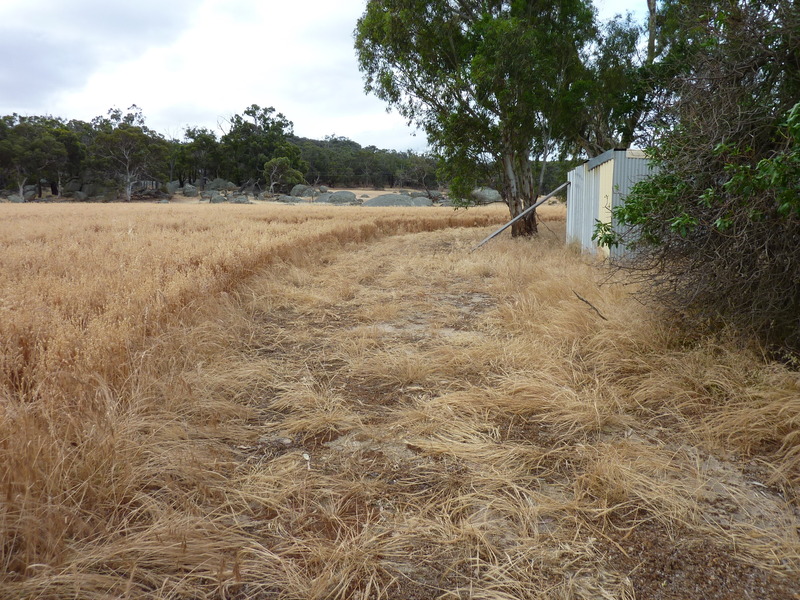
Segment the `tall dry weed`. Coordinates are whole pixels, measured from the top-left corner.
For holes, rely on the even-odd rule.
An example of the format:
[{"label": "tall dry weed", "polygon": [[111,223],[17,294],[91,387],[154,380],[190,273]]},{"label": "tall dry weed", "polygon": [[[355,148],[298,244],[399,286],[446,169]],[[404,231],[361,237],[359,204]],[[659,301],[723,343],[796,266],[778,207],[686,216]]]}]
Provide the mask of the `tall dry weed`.
[{"label": "tall dry weed", "polygon": [[[159,284],[127,304],[139,316],[126,324],[128,338],[96,338],[105,355],[76,350],[53,376],[49,348],[69,348],[68,342],[29,346],[27,364],[17,344],[6,365],[43,365],[25,372],[27,379],[7,377],[1,413],[3,434],[3,529],[1,597],[260,598],[521,598],[608,599],[754,596],[792,598],[800,569],[797,515],[797,374],[754,353],[716,340],[682,340],[651,310],[630,300],[625,285],[609,282],[603,268],[565,247],[557,209],[537,241],[498,239],[471,255],[469,251],[487,232],[452,227],[482,225],[504,214],[439,212],[292,210],[241,207],[252,212],[195,213],[208,207],[179,207],[160,215],[177,240],[146,238],[145,230],[164,231],[150,221],[132,228],[152,263],[119,262],[146,283],[148,270],[187,256],[167,297]],[[100,236],[130,237],[122,217],[79,215]],[[95,293],[83,326],[122,305]],[[37,244],[53,233],[23,219]],[[120,356],[120,364],[89,366],[103,356]],[[111,297],[126,288],[107,285]]]}]

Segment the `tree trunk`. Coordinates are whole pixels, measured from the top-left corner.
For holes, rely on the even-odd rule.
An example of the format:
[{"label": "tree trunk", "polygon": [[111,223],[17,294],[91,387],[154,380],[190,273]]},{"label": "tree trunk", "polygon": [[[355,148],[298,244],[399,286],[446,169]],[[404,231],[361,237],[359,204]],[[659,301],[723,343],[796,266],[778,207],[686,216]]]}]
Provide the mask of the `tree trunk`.
[{"label": "tree trunk", "polygon": [[132,188],[134,175],[131,171],[129,167],[127,167],[126,170],[125,196],[127,202],[131,202],[132,192]]},{"label": "tree trunk", "polygon": [[657,9],[656,0],[647,0],[648,10],[648,33],[647,54],[646,65],[651,65],[655,59],[657,31]]},{"label": "tree trunk", "polygon": [[536,217],[536,212],[535,210],[530,213],[512,225],[512,237],[530,237],[538,234],[538,225]]},{"label": "tree trunk", "polygon": [[[512,220],[526,209],[535,203],[535,188],[529,159],[527,155],[522,155],[509,149],[502,155],[503,167],[504,198],[509,208]],[[539,229],[535,210],[512,225],[512,237],[524,237],[536,235]]]},{"label": "tree trunk", "polygon": [[551,126],[549,124],[544,134],[543,146],[544,150],[541,154],[541,167],[539,175],[538,184],[535,189],[533,198],[535,203],[539,195],[543,194],[544,182],[547,163],[547,159],[550,149]]},{"label": "tree trunk", "polygon": [[537,200],[540,195],[544,194],[544,184],[547,165],[547,152],[546,150],[541,159],[541,167],[539,173],[538,183],[535,192],[535,199]]},{"label": "tree trunk", "polygon": [[21,172],[19,168],[17,168],[17,180],[19,192],[19,196],[24,200],[24,188],[27,181],[27,177],[22,177]]}]

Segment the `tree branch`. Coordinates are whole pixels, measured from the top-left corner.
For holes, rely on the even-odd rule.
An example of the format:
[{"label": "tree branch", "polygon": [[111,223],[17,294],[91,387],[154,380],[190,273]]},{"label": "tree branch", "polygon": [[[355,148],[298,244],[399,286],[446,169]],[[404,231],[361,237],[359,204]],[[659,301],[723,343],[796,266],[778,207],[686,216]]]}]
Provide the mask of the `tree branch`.
[{"label": "tree branch", "polygon": [[576,297],[583,302],[587,304],[590,308],[596,312],[599,317],[605,321],[609,320],[590,302],[577,293],[575,290],[572,290]]}]

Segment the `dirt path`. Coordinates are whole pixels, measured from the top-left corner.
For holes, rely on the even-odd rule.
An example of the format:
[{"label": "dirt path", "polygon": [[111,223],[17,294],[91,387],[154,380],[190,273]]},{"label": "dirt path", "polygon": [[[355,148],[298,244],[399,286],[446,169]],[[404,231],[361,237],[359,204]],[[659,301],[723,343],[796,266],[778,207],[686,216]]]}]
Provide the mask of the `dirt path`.
[{"label": "dirt path", "polygon": [[282,282],[268,292],[272,306],[262,317],[265,345],[258,354],[272,358],[275,371],[262,408],[265,429],[254,446],[240,448],[250,464],[256,464],[256,479],[266,477],[283,509],[271,513],[272,543],[289,552],[311,553],[302,559],[309,578],[304,594],[314,597],[374,597],[408,598],[435,598],[472,580],[474,568],[453,534],[431,530],[450,511],[450,503],[465,492],[464,466],[458,457],[449,458],[422,448],[462,427],[429,403],[435,397],[469,390],[474,382],[483,380],[482,361],[472,364],[471,348],[487,337],[480,319],[495,303],[482,289],[482,277],[463,258],[474,236],[455,231],[393,238],[333,255],[314,268],[285,268]]},{"label": "dirt path", "polygon": [[[274,557],[271,589],[244,586],[245,595],[302,598],[727,598],[796,598],[796,516],[777,491],[745,485],[741,465],[721,464],[706,451],[649,420],[640,422],[631,406],[602,406],[618,393],[597,391],[598,375],[550,363],[562,359],[540,355],[509,312],[553,321],[555,336],[562,320],[596,321],[584,305],[565,296],[538,302],[520,295],[532,276],[509,271],[508,253],[520,249],[510,243],[502,259],[490,254],[477,259],[467,253],[482,232],[454,230],[395,237],[330,252],[311,265],[279,267],[253,288],[246,310],[253,323],[240,373],[253,373],[250,391],[259,395],[257,428],[251,441],[234,446],[241,462],[241,491],[252,512],[238,520]],[[558,262],[542,241],[540,250],[526,248],[532,261]],[[737,548],[739,534],[746,531],[752,546]],[[575,361],[578,346],[563,349]],[[567,303],[568,315],[551,308]],[[724,514],[725,526],[710,521]],[[545,281],[541,288],[565,283]],[[770,565],[768,556],[784,557]],[[761,492],[754,502],[749,489]],[[752,514],[756,505],[763,522]]]}]

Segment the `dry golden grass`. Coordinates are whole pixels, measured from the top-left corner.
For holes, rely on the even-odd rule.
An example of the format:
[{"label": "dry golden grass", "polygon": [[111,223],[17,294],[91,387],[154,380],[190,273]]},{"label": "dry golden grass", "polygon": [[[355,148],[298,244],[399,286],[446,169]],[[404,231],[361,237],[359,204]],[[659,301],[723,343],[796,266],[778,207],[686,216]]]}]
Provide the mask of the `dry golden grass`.
[{"label": "dry golden grass", "polygon": [[[502,210],[466,212],[261,207],[9,207],[3,248],[34,243],[38,252],[4,252],[4,318],[4,394],[0,400],[0,534],[0,598],[287,598],[508,599],[795,598],[799,580],[800,375],[721,340],[682,341],[655,315],[629,298],[626,286],[605,282],[604,271],[563,246],[559,208],[552,208],[539,241],[497,240],[471,255],[468,250],[491,229],[459,229],[505,219]],[[38,209],[62,216],[60,228],[43,224]]]},{"label": "dry golden grass", "polygon": [[[202,551],[190,559],[191,568],[175,565],[171,555],[187,536],[208,542],[213,562],[225,562],[225,552],[233,551],[228,530],[219,526],[218,505],[227,494],[227,482],[236,464],[227,441],[238,439],[253,412],[252,395],[272,384],[269,372],[225,357],[230,351],[228,334],[249,329],[251,315],[240,314],[230,294],[267,267],[298,269],[332,247],[344,252],[348,246],[398,232],[429,230],[457,225],[472,226],[502,221],[502,211],[484,210],[468,214],[445,210],[417,211],[271,207],[45,205],[20,207],[4,204],[0,241],[0,338],[3,342],[0,358],[0,470],[4,499],[0,516],[0,565],[11,596],[36,595],[39,583],[53,577],[54,590],[77,585],[80,597],[99,597],[145,586],[154,597],[195,596],[198,582],[208,583],[209,574],[197,575],[197,568],[212,565]],[[112,556],[126,555],[132,573],[120,584],[117,561],[103,554],[118,545]],[[161,583],[137,585],[134,572]],[[187,323],[192,323],[191,336],[182,334]],[[226,320],[224,332],[219,329],[219,319]],[[91,574],[104,573],[94,584]]]}]

